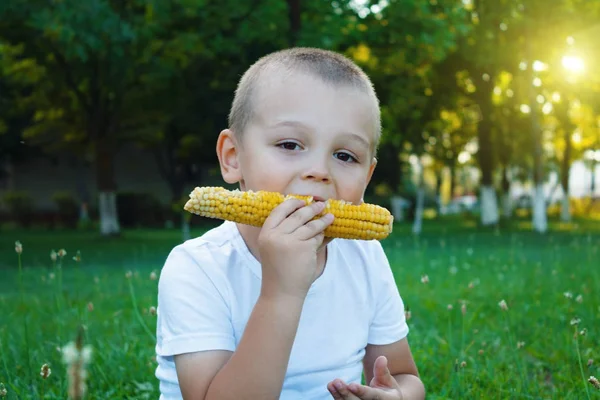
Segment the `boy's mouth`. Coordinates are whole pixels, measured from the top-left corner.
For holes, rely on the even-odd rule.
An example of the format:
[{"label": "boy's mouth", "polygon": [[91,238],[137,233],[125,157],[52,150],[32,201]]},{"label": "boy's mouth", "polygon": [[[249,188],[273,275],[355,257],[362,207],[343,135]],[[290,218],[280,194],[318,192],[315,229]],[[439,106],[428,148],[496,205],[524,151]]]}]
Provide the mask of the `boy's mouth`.
[{"label": "boy's mouth", "polygon": [[300,196],[307,196],[312,197],[313,201],[318,202],[325,202],[326,200],[326,199],[320,196],[316,196],[309,194],[300,194]]}]

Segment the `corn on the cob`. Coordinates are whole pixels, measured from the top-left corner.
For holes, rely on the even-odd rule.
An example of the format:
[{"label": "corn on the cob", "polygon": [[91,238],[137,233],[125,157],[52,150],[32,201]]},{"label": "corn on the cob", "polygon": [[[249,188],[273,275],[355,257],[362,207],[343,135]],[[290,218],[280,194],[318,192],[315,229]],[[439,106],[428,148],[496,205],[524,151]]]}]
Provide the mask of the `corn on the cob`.
[{"label": "corn on the cob", "polygon": [[[186,202],[184,209],[191,213],[206,217],[231,221],[254,226],[261,227],[272,210],[289,197],[299,198],[310,204],[313,200],[312,196],[289,195],[274,192],[258,191],[243,191],[235,190],[231,191],[221,187],[196,187],[190,194],[190,199]],[[329,213],[334,214],[334,221],[324,232],[326,237],[351,239],[372,240],[380,240],[385,238],[392,232],[393,217],[387,209],[376,205],[363,203],[359,205],[354,205],[346,201],[329,199],[322,214]]]}]

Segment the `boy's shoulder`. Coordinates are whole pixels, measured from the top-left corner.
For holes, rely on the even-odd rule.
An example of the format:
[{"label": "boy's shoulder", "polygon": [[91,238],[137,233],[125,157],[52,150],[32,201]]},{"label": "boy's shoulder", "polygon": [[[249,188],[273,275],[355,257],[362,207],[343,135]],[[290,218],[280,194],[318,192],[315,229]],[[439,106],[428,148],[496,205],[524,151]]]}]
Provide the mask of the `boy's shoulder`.
[{"label": "boy's shoulder", "polygon": [[167,258],[181,260],[183,256],[190,263],[202,266],[219,264],[223,262],[236,251],[239,233],[234,223],[227,221],[209,230],[200,236],[185,241],[175,246],[171,251]]}]

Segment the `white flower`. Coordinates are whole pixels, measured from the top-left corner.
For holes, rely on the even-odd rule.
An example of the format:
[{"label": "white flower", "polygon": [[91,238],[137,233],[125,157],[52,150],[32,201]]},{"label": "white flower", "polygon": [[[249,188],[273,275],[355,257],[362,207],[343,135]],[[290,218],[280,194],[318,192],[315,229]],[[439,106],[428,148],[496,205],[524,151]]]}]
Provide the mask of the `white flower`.
[{"label": "white flower", "polygon": [[501,309],[501,310],[506,311],[508,310],[508,307],[506,302],[503,298],[498,304]]},{"label": "white flower", "polygon": [[51,374],[51,370],[48,365],[49,364],[43,364],[40,371],[40,375],[41,375],[43,379],[47,379]]}]

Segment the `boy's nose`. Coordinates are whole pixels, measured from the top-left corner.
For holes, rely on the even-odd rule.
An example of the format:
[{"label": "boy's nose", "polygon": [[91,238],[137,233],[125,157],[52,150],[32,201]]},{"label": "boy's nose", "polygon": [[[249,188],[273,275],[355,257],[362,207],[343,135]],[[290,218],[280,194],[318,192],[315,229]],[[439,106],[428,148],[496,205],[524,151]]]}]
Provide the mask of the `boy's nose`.
[{"label": "boy's nose", "polygon": [[312,180],[320,182],[329,183],[331,179],[329,172],[325,166],[312,165],[303,175],[303,179]]}]

